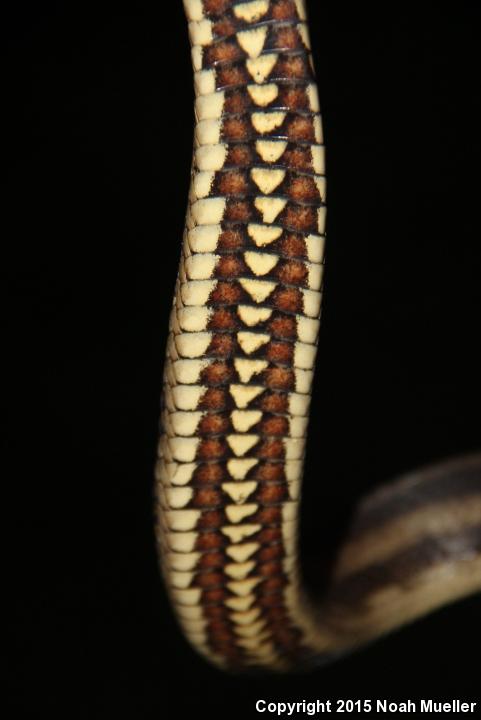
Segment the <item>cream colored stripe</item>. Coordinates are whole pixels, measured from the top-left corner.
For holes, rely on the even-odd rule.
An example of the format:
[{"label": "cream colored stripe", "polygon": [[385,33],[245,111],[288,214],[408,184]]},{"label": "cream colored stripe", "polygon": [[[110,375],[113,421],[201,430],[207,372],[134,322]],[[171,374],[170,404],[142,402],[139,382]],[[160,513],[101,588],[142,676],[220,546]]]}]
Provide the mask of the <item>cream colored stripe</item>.
[{"label": "cream colored stripe", "polygon": [[372,564],[385,562],[392,556],[421,542],[424,538],[456,533],[481,522],[481,495],[477,495],[454,498],[440,502],[432,502],[412,512],[391,519],[377,528],[360,536],[342,548],[335,574],[336,579],[341,579]]}]

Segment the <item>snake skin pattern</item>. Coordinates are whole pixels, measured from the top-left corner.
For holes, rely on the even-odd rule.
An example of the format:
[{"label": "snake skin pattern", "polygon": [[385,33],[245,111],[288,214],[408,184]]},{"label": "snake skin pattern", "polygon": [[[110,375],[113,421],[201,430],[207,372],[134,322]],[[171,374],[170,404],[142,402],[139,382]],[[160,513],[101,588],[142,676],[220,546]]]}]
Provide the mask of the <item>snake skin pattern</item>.
[{"label": "snake skin pattern", "polygon": [[[302,589],[297,556],[298,516],[301,478],[321,305],[326,193],[322,128],[303,0],[184,0],[191,42],[194,72],[196,125],[192,178],[185,232],[168,339],[157,478],[158,534],[165,580],[183,631],[198,651],[219,667],[285,670],[340,647],[339,590],[347,583],[350,598],[367,590],[351,584],[364,563],[355,554],[379,518],[379,509],[355,543],[357,550],[347,555],[325,613],[333,622],[321,624]],[[376,618],[364,622],[388,630],[391,624]],[[398,613],[398,624],[414,615],[410,610]],[[476,479],[469,484],[470,499],[480,486]],[[470,525],[476,527],[481,514],[480,508]],[[390,500],[381,504],[383,514]]]}]

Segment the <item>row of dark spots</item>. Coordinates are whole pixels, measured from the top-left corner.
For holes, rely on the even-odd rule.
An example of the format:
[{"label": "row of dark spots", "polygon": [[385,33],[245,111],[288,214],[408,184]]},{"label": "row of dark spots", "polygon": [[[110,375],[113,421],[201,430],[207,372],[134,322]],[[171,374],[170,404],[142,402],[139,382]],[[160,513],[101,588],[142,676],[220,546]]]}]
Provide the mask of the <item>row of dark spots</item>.
[{"label": "row of dark spots", "polygon": [[272,318],[253,327],[243,324],[236,312],[225,306],[214,310],[206,329],[216,332],[206,352],[206,357],[229,358],[244,353],[237,340],[237,332],[245,328],[252,334],[261,334],[266,332],[271,335],[271,340],[257,351],[250,353],[248,357],[260,357],[268,359],[272,363],[287,364],[292,365],[294,350],[293,346],[297,340],[297,323],[295,317],[278,313]]},{"label": "row of dark spots", "polygon": [[[263,54],[269,52],[310,51],[305,45],[298,28],[298,23],[294,21],[280,24],[270,24],[262,23],[267,29],[266,37],[263,49]],[[233,34],[217,39],[203,49],[203,68],[207,69],[223,63],[228,63],[248,59],[248,55],[240,45],[234,32]],[[250,25],[248,30],[253,30],[260,25]]]},{"label": "row of dark spots", "polygon": [[[284,574],[282,559],[276,559],[266,562],[259,562],[255,564],[246,578],[252,577],[261,578],[261,583],[266,583],[267,587],[266,590],[271,590],[276,589],[285,585],[286,581]],[[224,565],[217,568],[210,568],[196,573],[190,587],[200,588],[207,591],[224,590],[226,583],[232,581],[232,578],[224,572],[224,566],[229,563],[225,561]]]},{"label": "row of dark spots", "polygon": [[[236,431],[231,419],[231,413],[207,413],[203,416],[198,425],[196,435],[200,437],[209,437],[236,432]],[[258,423],[256,423],[249,429],[249,433],[257,434],[264,437],[289,437],[289,419],[281,415],[271,415],[265,414]]]},{"label": "row of dark spots", "polygon": [[225,160],[223,170],[232,170],[244,168],[250,171],[253,167],[263,167],[267,169],[279,168],[285,170],[308,174],[315,174],[312,154],[310,146],[299,145],[294,143],[288,143],[286,148],[282,154],[276,162],[266,163],[257,151],[254,143],[235,143],[228,146]]},{"label": "row of dark spots", "polygon": [[[302,643],[302,634],[293,624],[284,603],[283,591],[288,582],[281,568],[278,576],[268,578],[257,586],[255,593],[257,597],[253,607],[261,607],[261,613],[258,618],[266,621],[261,634],[266,634],[265,642],[272,643],[280,655],[294,662],[305,653]],[[242,668],[245,659],[248,654],[238,643],[239,636],[235,633],[235,624],[230,621],[228,609],[223,603],[232,595],[223,589],[204,590],[203,597],[207,602],[217,601],[217,604],[203,605],[204,615],[208,621],[207,628],[208,639],[213,651],[221,654],[225,657],[235,666]]]},{"label": "row of dark spots", "polygon": [[[266,628],[269,632],[272,640],[283,656],[294,657],[304,651],[301,645],[301,633],[294,628],[284,604],[283,592],[288,583],[282,562],[285,555],[282,538],[282,530],[280,524],[265,527],[252,538],[262,546],[252,557],[256,564],[247,576],[261,578],[261,582],[252,590],[256,597],[255,606],[262,608],[261,617],[266,620]],[[230,579],[223,570],[226,563],[232,560],[219,550],[207,554],[200,560],[199,569],[193,584],[202,589],[202,602],[204,615],[208,622],[208,635],[216,651],[227,652],[229,656],[235,656],[238,648],[232,622],[229,618],[229,609],[224,602],[235,595],[226,587]],[[206,546],[201,541],[213,533],[208,531],[200,535],[199,550]],[[220,547],[225,547],[222,539]],[[258,522],[264,519],[257,517]]]},{"label": "row of dark spots", "polygon": [[287,112],[284,122],[269,132],[261,134],[257,131],[252,122],[252,113],[247,113],[243,115],[234,115],[225,116],[222,122],[221,139],[228,143],[251,142],[257,139],[276,138],[293,143],[316,143],[316,137],[314,125],[314,118],[317,114],[297,112]]},{"label": "row of dark spots", "polygon": [[[233,458],[237,457],[223,437],[215,436],[207,436],[202,439],[197,449],[196,460],[200,461],[205,460],[205,461],[212,460],[221,461],[229,458]],[[285,448],[281,437],[268,437],[260,439],[253,449],[249,451],[249,457],[253,457],[266,460],[283,460],[285,456]]]},{"label": "row of dark spots", "polygon": [[[284,391],[274,391],[264,386],[260,395],[249,404],[249,408],[254,409],[259,409],[265,412],[276,414],[287,414],[289,410],[289,400],[288,392]],[[212,387],[208,387],[199,402],[198,407],[199,410],[218,411],[234,409],[235,407],[232,397],[227,387],[217,386]]]},{"label": "row of dark spots", "polygon": [[[295,390],[295,373],[290,367],[275,366],[269,367],[258,374],[254,374],[251,381],[250,385],[261,385],[270,390],[282,390],[286,392],[291,392]],[[234,383],[243,383],[232,363],[228,361],[214,361],[202,370],[200,377],[200,383],[212,387],[226,385]]]},{"label": "row of dark spots", "polygon": [[[192,477],[191,486],[197,488],[207,487],[207,488],[220,486],[223,482],[232,481],[232,477],[228,471],[226,463],[222,461],[215,460],[213,461],[204,461],[197,465]],[[286,483],[285,467],[283,461],[274,461],[270,459],[268,460],[261,460],[257,465],[250,469],[246,476],[245,480],[254,480],[261,485],[269,486],[273,486]]]},{"label": "row of dark spots", "polygon": [[[224,526],[232,524],[226,516],[223,506],[218,508],[210,510],[206,510],[202,512],[198,520],[195,528],[197,531],[219,529]],[[282,521],[282,510],[281,506],[267,506],[261,507],[254,513],[246,518],[243,522],[250,524],[260,524],[263,526],[274,526],[279,525]]]},{"label": "row of dark spots", "polygon": [[[281,312],[295,314],[302,314],[304,309],[304,303],[302,291],[295,287],[283,287],[281,286],[274,289],[272,293],[263,302],[263,307],[276,310]],[[209,295],[208,304],[213,307],[220,306],[228,306],[242,304],[252,304],[252,299],[248,292],[236,281],[218,281],[215,287]]]},{"label": "row of dark spots", "polygon": [[[211,589],[221,587],[225,584],[224,567],[234,562],[231,558],[223,552],[211,552],[202,554],[197,564],[198,578],[194,586],[204,589]],[[257,553],[249,558],[254,564],[251,572],[252,576],[265,578],[275,576],[282,572],[282,563],[284,556],[284,549],[281,543],[277,543],[260,549]]]},{"label": "row of dark spots", "polygon": [[223,110],[224,115],[243,115],[248,112],[257,111],[276,110],[296,112],[302,111],[311,112],[311,106],[309,96],[307,90],[309,83],[299,82],[298,84],[292,85],[283,85],[279,84],[277,93],[271,102],[265,105],[261,108],[252,100],[251,96],[246,88],[238,88],[225,91]]},{"label": "row of dark spots", "polygon": [[[269,599],[275,598],[276,606],[266,608],[263,615],[273,613],[272,621],[270,614],[267,618],[268,622],[267,627],[271,629],[270,637],[282,655],[295,656],[299,653],[300,639],[299,632],[291,627],[282,604],[282,596],[280,591],[286,580],[283,574],[282,566],[272,562],[264,568],[267,573],[277,573],[278,577],[267,578],[267,582],[261,584],[261,588],[257,591],[262,595],[265,590]],[[210,606],[211,613],[205,608],[209,620],[208,631],[209,642],[213,651],[226,657],[232,667],[243,667],[246,653],[239,645],[233,629],[218,612],[219,608],[223,611],[222,607],[218,605]],[[219,602],[225,591],[225,587],[221,588],[206,588],[203,592],[203,600],[208,602]],[[256,567],[255,572],[259,573],[260,568]],[[229,322],[229,319],[224,316],[223,320]],[[212,611],[215,607],[215,617]]]},{"label": "row of dark spots", "polygon": [[[311,64],[306,53],[302,51],[298,54],[280,54],[271,71],[263,82],[277,82],[282,83],[296,81],[314,81],[314,75]],[[216,74],[216,89],[221,90],[248,85],[253,83],[254,79],[248,70],[244,61],[239,61],[226,65],[216,66],[215,70]]]},{"label": "row of dark spots", "polygon": [[[287,259],[293,259],[308,260],[308,254],[306,240],[306,235],[279,228],[282,232],[279,238],[261,249],[263,253],[272,253]],[[214,251],[219,254],[223,254],[252,249],[258,251],[260,250],[254,241],[250,236],[245,225],[234,225],[224,224],[218,239],[217,246]],[[319,243],[324,239],[318,235]]]},{"label": "row of dark spots", "polygon": [[[253,655],[236,644],[237,640],[233,628],[221,624],[217,623],[208,624],[207,629],[209,644],[213,652],[221,655],[227,660],[229,668],[234,672],[255,671],[256,667],[252,662]],[[302,637],[300,631],[291,624],[287,625],[286,620],[281,623],[275,622],[267,622],[264,629],[270,633],[266,641],[273,644],[278,653],[292,664],[298,664],[308,652],[302,645]],[[258,670],[260,671],[264,669],[259,660]],[[261,617],[265,617],[264,613]]]},{"label": "row of dark spots", "polygon": [[[251,196],[257,197],[262,192],[252,178],[251,169],[239,169],[235,168],[216,172],[210,190],[209,196],[222,196],[240,198],[245,198]],[[287,173],[285,178],[275,189],[270,197],[282,197],[295,203],[320,205],[323,199],[320,195],[319,190],[312,175],[300,174],[292,171]]]},{"label": "row of dark spots", "polygon": [[[255,567],[252,573],[267,576],[272,563],[281,561],[285,556],[285,552],[282,543],[276,543],[260,547],[248,560],[255,561]],[[201,554],[197,566],[198,572],[215,572],[225,567],[225,565],[233,562],[232,558],[226,554],[225,549],[210,551]]]},{"label": "row of dark spots", "polygon": [[297,339],[297,322],[295,317],[277,312],[266,321],[257,323],[254,327],[243,323],[239,315],[235,310],[228,307],[220,307],[213,310],[208,322],[207,329],[214,332],[223,333],[233,333],[243,329],[253,332],[267,332],[272,338],[289,342],[295,342]]},{"label": "row of dark spots", "polygon": [[[231,666],[241,668],[245,666],[248,653],[238,643],[238,638],[229,619],[225,599],[235,596],[225,587],[229,579],[222,569],[228,561],[227,556],[219,550],[226,545],[227,539],[217,530],[226,520],[222,512],[204,513],[197,545],[198,550],[205,551],[200,560],[196,586],[202,588],[202,601],[204,616],[208,620],[207,629],[208,642],[213,652],[226,658]],[[284,555],[279,508],[263,508],[250,520],[262,523],[266,526],[256,535],[255,540],[261,543],[261,548],[255,555],[256,565],[251,574],[264,578],[255,591],[262,610],[262,617],[267,620],[266,628],[269,632],[271,640],[283,655],[294,655],[298,653],[300,635],[289,623],[286,611],[283,605],[282,591],[287,582],[281,562]],[[267,496],[261,496],[256,500],[281,500],[281,494],[285,497],[285,486],[274,486],[274,495],[270,489]],[[271,473],[266,473],[266,477],[272,477]],[[211,502],[211,496],[204,499]]]},{"label": "row of dark spots", "polygon": [[[202,487],[194,489],[194,495],[188,507],[193,509],[214,510],[225,506],[232,503],[230,496],[218,487]],[[278,484],[272,485],[259,486],[257,490],[249,497],[248,502],[257,503],[265,507],[278,505],[289,499],[287,489],[284,485]]]},{"label": "row of dark spots", "polygon": [[[282,655],[292,656],[295,651],[299,651],[299,647],[301,640],[301,633],[293,627],[286,609],[279,595],[277,601],[282,603],[271,607],[263,607],[262,612],[258,619],[266,620],[262,633],[269,633],[269,641],[272,641]],[[220,604],[205,609],[205,616],[208,621],[207,629],[208,635],[217,651],[227,650],[229,656],[235,653],[236,640],[235,623],[230,620],[228,609],[224,610],[224,606]]]},{"label": "row of dark spots", "polygon": [[[229,281],[239,278],[253,278],[253,273],[249,266],[245,261],[243,253],[231,253],[222,255],[218,260],[212,276],[215,278]],[[278,281],[286,282],[283,278],[294,279],[289,284],[300,286],[305,286],[308,275],[308,271],[303,261],[291,260],[286,261],[279,259],[277,263],[268,274],[263,276],[263,279],[272,278]]]},{"label": "row of dark spots", "polygon": [[[195,545],[194,550],[201,553],[209,551],[218,550],[226,547],[231,544],[231,540],[219,528],[223,525],[207,524],[203,527],[197,528],[198,534]],[[282,530],[279,524],[264,527],[256,533],[249,537],[248,541],[258,542],[261,546],[270,545],[283,542]]]},{"label": "row of dark spots", "polygon": [[[241,29],[247,29],[252,27],[252,23],[245,22],[242,18],[238,18],[233,11],[231,7],[235,4],[230,0],[204,0],[203,5],[204,12],[206,16],[210,16],[214,21],[214,26],[213,31],[216,36],[229,36]],[[300,20],[295,3],[291,0],[270,0],[268,11],[261,17],[261,22],[276,22]]]},{"label": "row of dark spots", "polygon": [[[282,286],[291,286],[308,288],[309,270],[304,261],[279,258],[278,262],[269,272],[262,276],[263,280],[274,280]],[[242,254],[236,254],[235,253],[222,255],[219,259],[215,268],[213,277],[222,280],[234,280],[240,278],[244,278],[248,279],[256,277],[245,261]]]},{"label": "row of dark spots", "polygon": [[[317,211],[321,204],[320,202],[315,206],[288,203],[276,218],[276,224],[288,230],[296,232],[314,233],[318,231],[318,215]],[[263,223],[263,214],[255,207],[254,200],[246,199],[236,199],[228,198],[224,212],[223,220],[228,222],[239,223]]]},{"label": "row of dark spots", "polygon": [[225,360],[237,358],[259,359],[266,360],[272,366],[276,366],[292,368],[294,364],[295,344],[291,342],[277,341],[271,341],[262,346],[248,355],[244,352],[236,336],[228,333],[220,333],[213,336],[204,356],[203,359],[225,359]]}]

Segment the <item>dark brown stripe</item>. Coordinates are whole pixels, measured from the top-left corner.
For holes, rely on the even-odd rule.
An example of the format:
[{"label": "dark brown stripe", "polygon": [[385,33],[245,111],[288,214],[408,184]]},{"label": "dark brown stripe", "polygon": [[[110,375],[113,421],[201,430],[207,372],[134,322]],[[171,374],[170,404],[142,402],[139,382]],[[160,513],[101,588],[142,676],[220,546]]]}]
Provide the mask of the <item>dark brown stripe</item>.
[{"label": "dark brown stripe", "polygon": [[481,524],[460,531],[435,537],[425,537],[417,543],[401,552],[387,558],[381,563],[376,563],[346,577],[334,585],[328,594],[326,602],[327,609],[332,608],[337,615],[339,608],[345,608],[352,613],[355,607],[359,611],[362,605],[376,591],[394,586],[401,592],[409,592],[413,579],[424,571],[435,567],[452,563],[481,552]]},{"label": "dark brown stripe", "polygon": [[362,502],[357,513],[349,536],[350,540],[397,517],[432,503],[454,497],[459,498],[466,495],[471,495],[481,492],[481,455],[477,454],[463,458],[437,464],[403,477],[391,484],[376,491]]}]

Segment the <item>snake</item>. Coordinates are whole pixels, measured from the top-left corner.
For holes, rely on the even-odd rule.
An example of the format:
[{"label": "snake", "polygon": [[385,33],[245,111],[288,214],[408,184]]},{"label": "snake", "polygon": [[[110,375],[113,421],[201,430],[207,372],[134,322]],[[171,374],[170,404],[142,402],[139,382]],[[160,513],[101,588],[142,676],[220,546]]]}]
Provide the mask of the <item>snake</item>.
[{"label": "snake", "polygon": [[325,146],[305,1],[297,0],[183,0],[191,45],[195,95],[195,122],[192,172],[180,261],[168,331],[155,484],[155,529],[163,578],[180,628],[195,650],[216,667],[231,672],[288,672],[325,663],[352,651],[440,607],[481,590],[481,454],[453,458],[414,471],[375,490],[358,504],[321,596],[308,589],[300,563],[299,524],[304,455],[319,332],[323,281],[326,216]]}]

